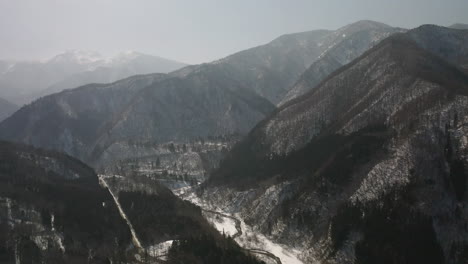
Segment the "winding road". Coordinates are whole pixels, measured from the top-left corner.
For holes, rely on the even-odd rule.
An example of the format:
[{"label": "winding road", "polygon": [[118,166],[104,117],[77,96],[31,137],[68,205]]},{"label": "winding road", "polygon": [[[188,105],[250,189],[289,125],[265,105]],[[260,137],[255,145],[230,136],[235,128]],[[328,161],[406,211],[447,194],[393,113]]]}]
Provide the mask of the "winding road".
[{"label": "winding road", "polygon": [[[125,213],[120,205],[119,201],[107,183],[105,179],[102,175],[99,175],[99,180],[102,186],[108,190],[114,200],[115,204],[117,207],[121,216],[126,222],[131,232],[132,238],[134,244],[141,252],[144,251],[142,244],[139,239],[134,229],[132,224]],[[204,209],[202,208],[203,212],[217,215],[226,218],[233,220],[235,224],[236,232],[232,237],[234,239],[238,238],[243,234],[242,227],[242,222],[236,217],[212,210]],[[277,264],[282,264],[281,259],[272,253],[262,249],[254,248],[243,248],[243,250],[249,253],[253,254],[262,255],[267,257],[271,259]],[[157,256],[156,260],[160,261],[163,263],[165,262],[158,258]]]},{"label": "winding road", "polygon": [[253,254],[258,254],[266,256],[272,259],[278,264],[282,264],[281,259],[270,252],[260,249],[244,249],[247,251]]},{"label": "winding road", "polygon": [[[202,209],[204,213],[209,213],[233,220],[235,223],[235,227],[237,232],[231,237],[235,239],[243,234],[242,229],[241,221],[237,218],[223,213],[211,210],[203,209]],[[257,254],[265,256],[270,258],[277,264],[282,264],[281,259],[272,253],[264,250],[263,249],[251,248],[242,248],[247,252],[248,252],[252,254]]]}]

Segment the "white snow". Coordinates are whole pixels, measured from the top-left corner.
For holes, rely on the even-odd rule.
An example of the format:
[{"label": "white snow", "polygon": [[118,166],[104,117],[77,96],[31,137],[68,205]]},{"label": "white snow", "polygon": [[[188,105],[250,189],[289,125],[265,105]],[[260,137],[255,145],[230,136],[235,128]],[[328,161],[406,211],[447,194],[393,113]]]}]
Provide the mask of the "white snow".
[{"label": "white snow", "polygon": [[180,197],[181,196],[188,192],[188,191],[192,189],[192,186],[185,186],[187,187],[183,187],[173,190],[174,194]]},{"label": "white snow", "polygon": [[16,64],[17,63],[13,63],[9,64],[3,72],[0,72],[0,76],[1,75],[5,74],[13,70]]},{"label": "white snow", "polygon": [[169,240],[164,242],[150,246],[147,248],[146,249],[147,253],[152,257],[161,257],[167,255],[170,248],[171,247],[174,240]]},{"label": "white snow", "polygon": [[19,264],[21,263],[20,252],[18,248],[18,244],[19,243],[15,242],[14,252],[15,258],[15,264]]},{"label": "white snow", "polygon": [[[251,249],[261,249],[269,252],[280,258],[283,264],[303,264],[303,262],[296,257],[301,254],[301,251],[287,247],[286,245],[279,244],[272,241],[268,238],[262,234],[252,229],[249,225],[245,224],[245,222],[241,220],[241,224],[243,232],[243,234],[235,240],[243,247]],[[236,217],[241,218],[237,214]]]},{"label": "white snow", "polygon": [[59,247],[64,254],[65,251],[65,246],[64,246],[62,237],[60,235],[56,235],[56,242],[59,246]]},{"label": "white snow", "polygon": [[48,249],[48,237],[46,236],[36,236],[32,238],[32,239],[38,248],[44,251]]},{"label": "white snow", "polygon": [[135,59],[141,56],[145,56],[144,55],[138,52],[131,50],[127,50],[129,51],[124,51],[117,54],[109,58],[105,59],[105,64],[110,65],[108,66],[122,64]]},{"label": "white snow", "polygon": [[51,217],[51,230],[54,231],[55,231],[55,225],[54,227],[55,220],[55,216],[52,212]]},{"label": "white snow", "polygon": [[80,65],[84,65],[89,64],[100,62],[104,59],[102,55],[94,51],[78,50],[68,50],[63,53],[58,55],[47,61],[49,63],[75,63]]},{"label": "white snow", "polygon": [[109,192],[113,198],[116,205],[122,218],[124,219],[129,227],[130,231],[131,231],[132,239],[134,243],[137,248],[141,249],[143,248],[141,243],[137,236],[136,232],[132,224],[126,215],[120,204],[117,197],[116,197],[111,189],[108,185],[104,178],[105,177],[99,176],[99,180],[101,183],[101,185],[109,190]]},{"label": "white snow", "polygon": [[207,212],[205,212],[204,215],[210,223],[214,225],[216,229],[220,232],[230,236],[234,236],[237,232],[237,230],[235,226],[235,222],[234,220],[229,218],[223,217],[219,215]]},{"label": "white snow", "polygon": [[11,204],[11,200],[10,198],[6,198],[7,212],[7,219],[10,226],[13,226],[12,219],[12,213]]},{"label": "white snow", "polygon": [[[242,233],[240,236],[235,239],[238,244],[247,249],[258,249],[269,252],[281,259],[282,264],[304,264],[298,257],[302,252],[299,250],[274,242],[259,232],[255,230],[244,222],[239,214],[232,215],[225,212],[219,212],[223,214],[233,216],[241,221]],[[213,210],[210,206],[189,190],[184,190],[182,195],[180,197],[197,205],[206,210]],[[227,218],[223,222],[215,223],[214,225],[218,231],[229,230],[236,232],[234,220]],[[204,214],[205,216],[210,214]],[[208,218],[210,222],[212,221]]]}]

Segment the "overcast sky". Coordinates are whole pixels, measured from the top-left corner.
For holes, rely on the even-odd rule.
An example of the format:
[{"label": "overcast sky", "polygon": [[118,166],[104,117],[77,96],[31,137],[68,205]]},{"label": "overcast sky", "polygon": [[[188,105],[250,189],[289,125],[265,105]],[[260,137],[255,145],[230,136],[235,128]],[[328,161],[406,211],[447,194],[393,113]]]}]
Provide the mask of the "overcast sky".
[{"label": "overcast sky", "polygon": [[334,29],[358,20],[367,19],[383,22],[391,25],[409,28],[428,23],[448,26],[457,22],[468,23],[468,0],[223,0],[0,0],[0,59],[45,59],[65,50],[74,49],[95,50],[107,55],[126,50],[134,50],[177,60],[188,63],[200,63],[220,58],[240,50],[268,42],[282,34],[317,29]]}]

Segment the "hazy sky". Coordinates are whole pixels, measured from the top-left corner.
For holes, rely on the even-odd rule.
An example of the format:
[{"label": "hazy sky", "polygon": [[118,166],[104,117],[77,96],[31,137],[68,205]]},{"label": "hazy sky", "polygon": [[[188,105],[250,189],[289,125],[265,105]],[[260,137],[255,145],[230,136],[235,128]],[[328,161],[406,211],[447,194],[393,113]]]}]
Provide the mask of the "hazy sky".
[{"label": "hazy sky", "polygon": [[268,42],[282,34],[323,28],[334,29],[355,21],[365,19],[380,21],[391,25],[409,28],[428,23],[448,26],[456,22],[468,23],[468,0],[228,0],[57,0],[0,0],[0,58],[9,59],[43,59],[68,49],[95,50],[107,55],[126,50],[135,50],[188,63],[197,63],[210,61],[240,50]]}]

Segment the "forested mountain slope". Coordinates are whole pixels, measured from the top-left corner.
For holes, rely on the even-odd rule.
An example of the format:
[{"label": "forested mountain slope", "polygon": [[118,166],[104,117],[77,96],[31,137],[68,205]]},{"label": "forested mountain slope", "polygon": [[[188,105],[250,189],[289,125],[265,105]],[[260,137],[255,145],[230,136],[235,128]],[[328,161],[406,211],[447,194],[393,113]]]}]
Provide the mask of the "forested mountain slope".
[{"label": "forested mountain slope", "polygon": [[[431,26],[424,26],[406,33],[390,37],[348,65],[337,71],[309,93],[286,104],[252,130],[247,138],[237,144],[203,188],[202,197],[221,208],[242,214],[246,221],[278,241],[303,249],[302,259],[309,262],[336,263],[373,263],[377,262],[392,263],[410,262],[439,263],[463,263],[468,257],[467,198],[467,150],[466,142],[468,110],[468,78],[459,60],[452,60],[451,52],[438,52],[429,48],[441,44],[432,39],[429,44],[425,34],[451,36],[454,30]],[[458,49],[459,54],[458,58],[465,56],[464,49]]]}]

